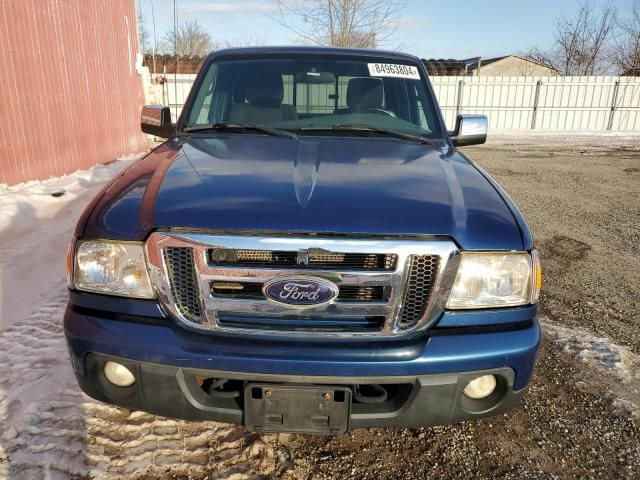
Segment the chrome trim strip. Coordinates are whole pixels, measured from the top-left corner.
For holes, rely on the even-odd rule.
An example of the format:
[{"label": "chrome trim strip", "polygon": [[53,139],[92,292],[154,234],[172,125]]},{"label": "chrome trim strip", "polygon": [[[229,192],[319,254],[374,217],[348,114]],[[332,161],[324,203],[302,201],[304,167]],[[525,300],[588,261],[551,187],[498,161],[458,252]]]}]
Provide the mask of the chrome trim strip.
[{"label": "chrome trim strip", "polygon": [[[386,239],[349,239],[318,237],[286,237],[217,235],[194,233],[153,233],[146,244],[151,280],[162,305],[177,319],[188,327],[202,330],[241,334],[271,335],[299,337],[331,336],[343,338],[347,336],[367,337],[400,336],[429,328],[442,314],[459,265],[459,250],[453,242],[448,240]],[[248,282],[268,282],[276,277],[313,277],[327,280],[337,285],[388,286],[392,288],[388,302],[335,302],[301,310],[297,310],[265,300],[213,297],[209,286],[212,281]],[[230,267],[213,266],[208,263],[207,250],[213,248],[292,251],[319,249],[339,253],[354,253],[397,254],[396,270],[346,271],[298,269],[294,268]],[[285,318],[322,318],[360,316],[384,316],[386,320],[382,330],[375,332],[360,332],[276,331],[227,327],[218,323],[218,312],[278,316]],[[193,247],[203,315],[201,323],[191,322],[178,312],[172,296],[162,252],[165,247]],[[439,257],[439,266],[425,313],[416,324],[406,328],[399,327],[396,322],[401,310],[411,255],[434,255]]]}]

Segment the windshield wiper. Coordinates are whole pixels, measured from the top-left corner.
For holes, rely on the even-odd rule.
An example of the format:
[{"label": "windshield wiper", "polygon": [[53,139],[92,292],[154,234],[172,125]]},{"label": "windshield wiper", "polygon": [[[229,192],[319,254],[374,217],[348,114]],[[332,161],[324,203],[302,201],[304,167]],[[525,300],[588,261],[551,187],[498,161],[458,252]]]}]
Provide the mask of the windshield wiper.
[{"label": "windshield wiper", "polygon": [[434,142],[422,136],[401,132],[396,130],[359,124],[337,124],[329,126],[303,127],[298,130],[305,132],[314,131],[341,131],[364,132],[372,132],[379,133],[394,137],[425,144],[433,144]]},{"label": "windshield wiper", "polygon": [[235,122],[220,122],[204,125],[196,125],[183,128],[183,131],[187,133],[209,131],[238,130],[252,130],[274,136],[296,139],[297,135],[294,133],[279,129]]}]

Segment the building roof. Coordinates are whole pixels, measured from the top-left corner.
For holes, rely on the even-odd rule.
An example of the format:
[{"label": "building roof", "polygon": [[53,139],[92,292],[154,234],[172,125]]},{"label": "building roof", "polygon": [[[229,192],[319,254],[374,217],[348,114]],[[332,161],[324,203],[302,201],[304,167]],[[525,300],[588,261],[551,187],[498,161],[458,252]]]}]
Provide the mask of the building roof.
[{"label": "building roof", "polygon": [[434,75],[459,76],[468,75],[477,70],[479,65],[481,68],[509,58],[516,58],[525,62],[529,62],[553,70],[554,68],[541,62],[517,55],[506,55],[502,56],[489,58],[475,57],[467,59],[433,59],[423,60],[429,74]]},{"label": "building roof", "polygon": [[480,57],[475,57],[468,59],[424,59],[422,60],[430,76],[460,76],[469,74],[472,65],[477,63]]},{"label": "building roof", "polygon": [[[486,66],[499,61],[509,58],[516,58],[526,62],[532,63],[540,66],[546,68],[556,71],[556,69],[550,65],[544,63],[533,59],[518,55],[507,55],[505,56],[497,57],[485,59],[482,59],[481,66]],[[477,68],[477,64],[476,66],[473,68]]]}]

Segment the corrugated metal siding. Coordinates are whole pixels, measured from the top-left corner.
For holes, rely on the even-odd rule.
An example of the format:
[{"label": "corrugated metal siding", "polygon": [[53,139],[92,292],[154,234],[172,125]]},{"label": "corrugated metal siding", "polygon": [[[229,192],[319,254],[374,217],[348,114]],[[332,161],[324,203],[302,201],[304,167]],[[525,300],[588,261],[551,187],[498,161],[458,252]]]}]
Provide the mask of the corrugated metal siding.
[{"label": "corrugated metal siding", "polygon": [[0,183],[12,184],[28,180],[60,175],[112,160],[124,154],[145,149],[145,138],[140,131],[139,116],[144,99],[141,77],[136,73],[135,62],[137,47],[136,20],[134,0],[0,0]]}]

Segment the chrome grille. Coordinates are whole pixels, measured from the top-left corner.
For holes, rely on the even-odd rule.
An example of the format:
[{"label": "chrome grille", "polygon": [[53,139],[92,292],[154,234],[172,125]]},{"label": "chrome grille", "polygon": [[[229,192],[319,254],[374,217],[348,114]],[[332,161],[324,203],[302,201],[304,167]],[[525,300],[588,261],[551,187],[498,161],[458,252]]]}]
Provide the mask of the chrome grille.
[{"label": "chrome grille", "polygon": [[438,268],[438,257],[431,255],[412,255],[410,258],[410,266],[401,311],[398,320],[399,326],[406,327],[412,325],[421,319],[425,312]]},{"label": "chrome grille", "polygon": [[[194,328],[240,334],[246,333],[300,336],[336,336],[353,335],[374,337],[387,336],[400,336],[430,327],[443,312],[445,301],[457,268],[458,250],[454,243],[447,240],[397,239],[353,239],[315,236],[301,237],[237,236],[181,233],[153,233],[147,243],[147,255],[151,277],[161,302],[177,319]],[[336,284],[341,294],[331,303],[300,310],[270,301],[262,294],[262,285],[277,277],[294,277],[307,275],[327,279]],[[292,259],[299,260],[300,254],[316,266],[291,264]],[[234,252],[223,262],[220,252]]]},{"label": "chrome grille", "polygon": [[276,268],[281,267],[290,267],[318,269],[365,270],[394,270],[396,266],[397,256],[393,254],[347,253],[320,251],[322,250],[305,252],[304,261],[300,261],[298,252],[290,251],[256,250],[248,249],[211,249],[208,253],[210,261],[213,265],[226,266],[266,267]]},{"label": "chrome grille", "polygon": [[175,301],[176,307],[180,314],[189,320],[195,322],[200,322],[201,316],[200,296],[197,281],[193,255],[193,249],[184,247],[170,247],[164,249],[164,258],[172,294]]}]

